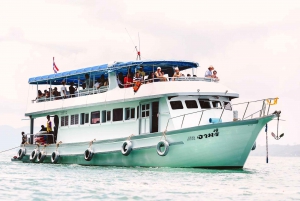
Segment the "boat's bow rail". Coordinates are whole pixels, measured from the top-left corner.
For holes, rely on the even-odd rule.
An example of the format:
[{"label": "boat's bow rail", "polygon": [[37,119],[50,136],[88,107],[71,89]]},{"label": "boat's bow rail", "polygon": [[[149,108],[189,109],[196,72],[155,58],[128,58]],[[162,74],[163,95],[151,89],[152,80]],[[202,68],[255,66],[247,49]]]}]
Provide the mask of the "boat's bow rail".
[{"label": "boat's bow rail", "polygon": [[[230,106],[233,111],[233,120],[231,121],[236,121],[255,118],[263,117],[264,116],[269,115],[270,106],[273,105],[277,104],[277,102],[278,98],[267,98],[269,99],[264,99],[246,102],[234,104],[219,109],[222,109],[221,115],[219,117],[210,119],[209,122],[213,124],[218,123],[222,123],[222,117],[225,109],[226,111]],[[182,118],[181,125],[180,129],[181,128],[183,128],[184,122],[186,118],[185,117],[189,115],[193,115],[197,113],[200,113],[200,117],[197,125],[193,125],[198,127],[201,123],[203,115],[204,112],[208,112],[217,108],[210,108],[212,109],[207,109],[190,113],[188,113],[170,118],[168,119],[165,131],[167,131],[168,130],[169,122],[174,119],[178,118]],[[249,108],[253,105],[261,105],[257,107],[261,108],[259,110],[255,110],[255,108]],[[243,114],[242,118],[238,118],[238,111],[242,111],[244,113]],[[252,113],[246,116],[247,112],[249,113],[250,110]],[[245,108],[241,110],[244,106]],[[235,108],[232,107],[235,106]],[[271,102],[273,101],[274,103]],[[239,110],[234,110],[237,109]]]}]

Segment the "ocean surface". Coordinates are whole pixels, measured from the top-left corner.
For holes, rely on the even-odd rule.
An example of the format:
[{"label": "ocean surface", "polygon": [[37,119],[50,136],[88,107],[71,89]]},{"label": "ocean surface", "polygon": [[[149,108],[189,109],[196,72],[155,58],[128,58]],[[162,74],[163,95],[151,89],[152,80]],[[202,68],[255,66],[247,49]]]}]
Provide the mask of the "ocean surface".
[{"label": "ocean surface", "polygon": [[15,152],[0,153],[0,200],[114,200],[273,200],[300,200],[300,157],[269,157],[269,162],[267,165],[264,157],[250,156],[243,170],[220,170],[185,168],[152,168],[132,167],[128,168],[124,167],[102,167],[90,166],[50,164],[38,164],[14,162],[10,161],[11,156],[15,155]]}]

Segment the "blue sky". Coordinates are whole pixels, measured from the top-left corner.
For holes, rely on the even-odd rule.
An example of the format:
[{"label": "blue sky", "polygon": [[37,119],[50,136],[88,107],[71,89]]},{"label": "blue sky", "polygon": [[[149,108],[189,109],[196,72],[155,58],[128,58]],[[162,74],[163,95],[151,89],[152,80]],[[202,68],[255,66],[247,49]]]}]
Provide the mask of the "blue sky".
[{"label": "blue sky", "polygon": [[[271,97],[279,97],[279,104],[271,108],[282,110],[282,118],[288,120],[280,124],[280,132],[285,132],[285,137],[281,141],[270,140],[270,143],[289,144],[300,144],[300,138],[298,134],[299,124],[296,117],[300,112],[299,106],[300,44],[300,2],[296,0],[253,1],[240,1],[236,0],[220,1],[114,1],[7,1],[0,1],[0,57],[2,73],[0,100],[0,125],[8,125],[16,128],[29,125],[29,121],[22,121],[28,102],[35,98],[28,92],[34,88],[27,84],[29,77],[52,73],[52,57],[54,56],[60,71],[64,71],[117,61],[127,61],[136,59],[134,46],[125,29],[127,29],[136,45],[138,44],[138,32],[141,40],[141,53],[143,59],[177,59],[190,60],[199,62],[200,67],[197,71],[198,76],[202,76],[209,65],[214,65],[223,84],[240,93],[240,101],[261,99]],[[265,136],[261,134],[258,140],[263,145]],[[271,125],[271,129],[275,130],[276,126]]]}]

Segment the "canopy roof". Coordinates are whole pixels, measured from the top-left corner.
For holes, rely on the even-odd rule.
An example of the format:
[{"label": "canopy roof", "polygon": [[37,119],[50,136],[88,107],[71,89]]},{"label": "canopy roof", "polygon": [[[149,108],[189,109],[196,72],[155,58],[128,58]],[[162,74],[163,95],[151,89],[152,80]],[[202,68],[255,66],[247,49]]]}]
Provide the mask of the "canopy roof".
[{"label": "canopy roof", "polygon": [[60,85],[63,80],[68,84],[71,82],[78,83],[78,79],[83,80],[85,75],[85,74],[89,74],[92,79],[95,75],[95,78],[99,78],[102,73],[106,78],[108,72],[116,71],[121,72],[125,75],[128,71],[128,68],[132,67],[136,67],[143,66],[145,72],[149,72],[156,71],[156,67],[161,67],[163,72],[168,72],[168,70],[174,68],[172,67],[177,67],[181,70],[192,68],[196,68],[199,66],[198,63],[189,61],[167,61],[163,60],[153,61],[145,61],[137,60],[139,61],[121,62],[116,62],[112,64],[105,64],[97,66],[84,68],[53,74],[35,77],[29,78],[29,84],[49,84],[56,85]]}]

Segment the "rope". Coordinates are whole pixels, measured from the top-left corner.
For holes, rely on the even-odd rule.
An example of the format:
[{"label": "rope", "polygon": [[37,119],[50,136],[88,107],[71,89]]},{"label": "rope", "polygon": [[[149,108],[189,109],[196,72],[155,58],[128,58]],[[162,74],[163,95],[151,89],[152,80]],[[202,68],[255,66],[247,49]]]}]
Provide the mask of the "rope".
[{"label": "rope", "polygon": [[89,142],[89,149],[91,147],[94,141],[96,141],[96,139],[95,139]]},{"label": "rope", "polygon": [[162,134],[162,136],[160,140],[162,139],[163,136],[166,142],[166,134],[167,130],[165,130]]},{"label": "rope", "polygon": [[266,163],[268,163],[268,140],[267,131],[268,127],[267,123],[265,127],[266,137]]},{"label": "rope", "polygon": [[129,140],[130,140],[133,135],[134,137],[134,134],[132,134],[126,139]]},{"label": "rope", "polygon": [[271,99],[269,100],[270,99],[266,99],[267,103],[270,105],[276,105],[277,103],[278,98],[277,96],[274,100],[273,104]]},{"label": "rope", "polygon": [[6,150],[0,152],[1,153],[15,149],[21,147],[19,146]]},{"label": "rope", "polygon": [[62,142],[63,141],[61,141],[57,143],[56,146],[56,152],[59,146]]}]

